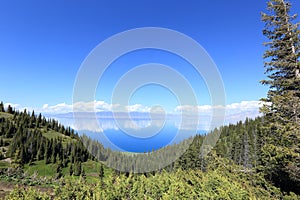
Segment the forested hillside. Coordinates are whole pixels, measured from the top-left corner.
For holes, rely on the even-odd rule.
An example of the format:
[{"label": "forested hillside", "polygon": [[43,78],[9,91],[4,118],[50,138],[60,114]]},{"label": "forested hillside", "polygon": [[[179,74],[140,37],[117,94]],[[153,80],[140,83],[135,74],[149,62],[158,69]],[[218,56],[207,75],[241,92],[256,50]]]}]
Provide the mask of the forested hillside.
[{"label": "forested hillside", "polygon": [[[105,149],[98,141],[92,140],[84,135],[80,136],[69,127],[65,127],[55,120],[46,118],[39,114],[32,112],[16,110],[10,106],[4,109],[4,103],[0,103],[0,190],[0,194],[5,194],[7,199],[300,199],[300,47],[300,38],[299,23],[293,23],[297,16],[290,14],[291,4],[283,0],[270,0],[267,5],[267,10],[262,15],[262,21],[266,24],[263,33],[267,39],[264,57],[266,78],[260,82],[269,87],[267,97],[262,99],[261,116],[259,117],[220,127],[205,135],[197,135],[180,143],[165,147],[157,151],[132,154]],[[207,135],[212,136],[220,136],[217,143],[208,154],[203,154],[202,145]],[[178,157],[175,162],[165,167],[160,167],[159,163],[173,156]],[[5,190],[1,188],[9,183],[14,186],[14,190]],[[177,150],[188,146],[188,148],[183,155],[177,154]],[[140,169],[146,167],[158,169],[146,172]]]},{"label": "forested hillside", "polygon": [[[179,197],[187,199],[206,199],[211,198],[234,199],[251,199],[255,198],[264,199],[297,198],[296,194],[276,188],[268,178],[268,169],[263,164],[263,157],[262,148],[266,141],[263,136],[263,121],[261,117],[254,120],[247,120],[234,125],[225,126],[215,130],[220,132],[221,136],[214,150],[206,157],[200,157],[200,151],[204,135],[198,135],[192,138],[193,142],[184,155],[171,165],[156,172],[138,174],[130,173],[120,173],[114,170],[110,170],[102,165],[97,165],[97,170],[89,174],[89,168],[94,166],[83,165],[90,162],[93,157],[88,152],[79,139],[78,135],[53,120],[47,120],[40,115],[35,116],[26,112],[15,111],[9,107],[6,111],[0,113],[1,137],[2,165],[1,180],[16,181],[16,189],[7,198],[34,198],[49,199],[53,198],[60,199],[64,197],[77,199],[81,198],[112,199],[138,199],[142,198],[167,199],[175,199]],[[56,173],[45,177],[41,172],[48,166],[54,167]],[[179,146],[175,145],[162,149],[166,155]],[[49,192],[38,192],[37,185],[45,187]],[[36,168],[36,172],[30,174],[30,168]],[[3,167],[3,163],[7,162],[7,158],[12,160]],[[111,157],[114,152],[106,149]],[[115,152],[116,159],[121,154]],[[99,144],[100,148],[103,154],[103,147]],[[120,159],[120,164],[125,161]],[[19,187],[17,183],[22,183]],[[298,193],[298,189],[293,192]]]},{"label": "forested hillside", "polygon": [[0,157],[10,163],[15,168],[22,167],[27,164],[30,166],[35,162],[39,161],[45,164],[55,164],[59,167],[65,168],[69,165],[75,168],[81,168],[81,163],[87,161],[91,156],[81,142],[77,133],[69,127],[66,128],[55,120],[51,119],[48,120],[40,114],[35,116],[34,110],[31,114],[26,111],[16,111],[9,106],[5,112],[3,104],[1,101],[0,106],[0,140],[1,152]]}]

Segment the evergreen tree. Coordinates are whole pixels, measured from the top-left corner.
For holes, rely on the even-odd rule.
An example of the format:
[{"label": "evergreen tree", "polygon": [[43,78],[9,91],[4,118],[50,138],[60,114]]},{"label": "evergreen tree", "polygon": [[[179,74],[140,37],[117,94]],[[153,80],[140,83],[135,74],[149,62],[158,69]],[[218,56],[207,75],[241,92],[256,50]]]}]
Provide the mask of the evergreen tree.
[{"label": "evergreen tree", "polygon": [[2,101],[1,100],[0,107],[0,112],[5,112],[4,107],[4,105]]},{"label": "evergreen tree", "polygon": [[30,118],[30,128],[34,128],[34,125],[36,121],[36,118],[34,110],[33,111]]},{"label": "evergreen tree", "polygon": [[12,114],[13,114],[13,110],[11,106],[9,104],[7,108],[7,113]]},{"label": "evergreen tree", "polygon": [[270,40],[265,45],[269,48],[264,55],[265,60],[266,58],[265,66],[266,72],[268,75],[269,80],[263,80],[262,83],[270,86],[267,98],[263,99],[267,103],[262,110],[267,116],[271,116],[273,123],[280,122],[283,124],[293,122],[299,126],[300,112],[300,67],[299,59],[300,55],[300,41],[299,36],[300,32],[298,28],[299,24],[292,24],[297,15],[289,16],[290,7],[291,7],[290,3],[283,0],[271,0],[268,4],[268,13],[262,13],[262,19],[265,24],[265,28],[262,33]]},{"label": "evergreen tree", "polygon": [[100,166],[99,173],[99,177],[101,181],[103,180],[104,176],[104,169],[102,163]]},{"label": "evergreen tree", "polygon": [[51,142],[52,140],[49,141],[49,139],[46,143],[45,152],[44,158],[45,160],[45,164],[49,164],[51,162],[52,150],[52,144]]},{"label": "evergreen tree", "polygon": [[57,159],[55,155],[53,154],[52,153],[51,160],[51,161],[53,164],[56,163]]},{"label": "evergreen tree", "polygon": [[73,164],[71,162],[69,169],[69,175],[72,176],[73,174]]},{"label": "evergreen tree", "polygon": [[74,175],[76,176],[80,176],[82,171],[81,172],[82,169],[81,162],[75,162],[74,169]]},{"label": "evergreen tree", "polygon": [[81,176],[83,180],[86,180],[86,174],[84,168],[82,166],[81,172]]},{"label": "evergreen tree", "polygon": [[22,167],[22,164],[21,153],[20,149],[17,149],[14,155],[14,159],[12,163],[13,163],[13,167],[15,168],[20,167]]},{"label": "evergreen tree", "polygon": [[57,165],[56,170],[56,179],[58,179],[62,177],[63,176],[62,169],[62,164],[60,161]]},{"label": "evergreen tree", "polygon": [[37,160],[43,160],[44,159],[45,151],[45,147],[42,143],[42,146],[41,144],[38,150],[37,156]]},{"label": "evergreen tree", "polygon": [[263,167],[267,178],[286,191],[300,191],[300,168],[299,155],[300,149],[299,145],[300,139],[300,64],[299,60],[300,52],[299,23],[295,24],[293,22],[297,15],[289,15],[291,5],[288,1],[282,0],[271,0],[268,2],[267,13],[262,13],[262,21],[265,22],[265,28],[262,33],[270,40],[265,44],[269,49],[264,53],[266,74],[268,74],[268,79],[261,82],[270,87],[267,97],[262,100],[266,103],[261,110],[265,115],[266,122],[265,125],[265,130],[268,134],[267,139],[269,142],[263,146],[262,151],[261,160],[263,165],[269,167]]},{"label": "evergreen tree", "polygon": [[36,127],[39,128],[41,121],[42,123],[42,117],[40,112],[38,116],[36,119]]}]

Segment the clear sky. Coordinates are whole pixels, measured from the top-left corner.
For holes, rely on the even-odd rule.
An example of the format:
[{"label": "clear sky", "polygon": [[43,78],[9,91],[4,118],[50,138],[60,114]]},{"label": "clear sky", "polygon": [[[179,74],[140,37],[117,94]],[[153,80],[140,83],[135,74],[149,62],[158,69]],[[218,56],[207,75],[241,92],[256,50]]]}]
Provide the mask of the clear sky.
[{"label": "clear sky", "polygon": [[[173,0],[153,0],[149,1],[141,0],[120,1],[112,0],[82,1],[58,0],[48,1],[32,0],[22,1],[10,0],[0,2],[0,101],[15,103],[30,107],[41,107],[45,104],[54,105],[62,103],[71,104],[74,80],[81,64],[85,58],[94,47],[104,40],[113,35],[129,29],[144,27],[162,27],[172,29],[183,33],[194,39],[203,46],[215,62],[222,76],[226,90],[227,104],[231,104],[236,102],[257,100],[265,96],[268,88],[260,85],[259,81],[265,77],[262,56],[264,49],[262,43],[267,40],[262,36],[263,24],[260,20],[260,12],[265,10],[266,1],[262,0]],[[130,55],[125,59],[120,58],[115,64],[132,66],[153,61],[169,64],[184,62],[179,60],[174,62],[167,53],[153,50],[149,50]],[[103,84],[107,84],[107,88],[97,91],[97,100],[109,101],[109,94],[114,77],[122,76],[122,72],[118,66],[109,70]],[[150,98],[142,99],[144,95],[143,91],[139,91],[132,97],[132,104],[138,103],[153,104],[160,100]],[[154,91],[159,97],[168,99],[171,94],[153,86],[149,86],[144,92],[150,93]],[[293,8],[293,13],[300,13],[300,0],[292,0]],[[193,85],[197,85],[191,71],[185,71],[186,75]],[[204,98],[200,103],[209,104],[208,100]],[[198,90],[204,89],[200,80]]]}]

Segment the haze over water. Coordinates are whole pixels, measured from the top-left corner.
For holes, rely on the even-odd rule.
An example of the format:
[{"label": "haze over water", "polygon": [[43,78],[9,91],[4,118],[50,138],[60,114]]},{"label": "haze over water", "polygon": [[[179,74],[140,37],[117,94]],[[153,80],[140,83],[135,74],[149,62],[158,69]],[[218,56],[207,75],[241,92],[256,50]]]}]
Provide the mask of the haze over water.
[{"label": "haze over water", "polygon": [[[116,119],[106,116],[105,118],[103,116],[98,118],[98,124],[88,124],[91,120],[88,118],[84,118],[80,120],[81,123],[78,131],[80,135],[84,134],[93,139],[97,140],[104,145],[104,147],[113,149],[114,150],[129,152],[150,152],[172,144],[178,143],[188,138],[197,134],[205,134],[207,131],[200,127],[196,130],[192,130],[182,124],[180,119],[178,117],[170,116],[163,122],[162,126],[156,127],[156,124],[160,125],[161,121],[157,119],[150,120],[147,116],[136,116],[130,119],[126,118]],[[73,122],[73,118],[70,116],[58,116],[55,118],[65,125],[72,126]]]}]

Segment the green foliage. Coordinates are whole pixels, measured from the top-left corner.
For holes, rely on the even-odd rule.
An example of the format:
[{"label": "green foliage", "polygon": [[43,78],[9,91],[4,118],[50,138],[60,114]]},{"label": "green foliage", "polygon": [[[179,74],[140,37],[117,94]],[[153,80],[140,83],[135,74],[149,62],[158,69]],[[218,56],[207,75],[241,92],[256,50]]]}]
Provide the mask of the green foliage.
[{"label": "green foliage", "polygon": [[14,115],[4,112],[0,112],[0,118],[6,118],[4,119],[10,118],[14,117],[12,116]]},{"label": "green foliage", "polygon": [[0,103],[0,112],[5,112],[4,105],[2,101]]},{"label": "green foliage", "polygon": [[50,178],[55,176],[56,172],[56,164],[44,164],[46,163],[42,160],[40,161],[35,161],[33,165],[28,165],[27,163],[24,167],[24,171],[25,171],[30,175],[36,173],[40,176],[42,177],[46,177]]},{"label": "green foliage", "polygon": [[82,172],[82,167],[81,162],[75,162],[74,167],[74,175],[76,176],[80,176]]},{"label": "green foliage", "polygon": [[[114,152],[95,141],[91,140],[83,135],[80,142],[78,136],[69,127],[65,127],[54,120],[46,120],[40,113],[37,117],[33,111],[31,115],[25,110],[22,112],[16,111],[9,105],[5,111],[3,102],[0,103],[0,158],[13,158],[12,168],[2,169],[0,176],[16,180],[27,180],[23,168],[31,175],[30,181],[36,180],[37,174],[56,178],[59,182],[51,196],[30,188],[18,187],[10,193],[7,199],[299,199],[300,187],[300,55],[299,24],[292,23],[296,16],[288,14],[292,5],[284,0],[269,0],[266,13],[262,13],[262,20],[265,24],[264,34],[269,41],[265,44],[267,49],[264,55],[265,63],[265,72],[269,78],[261,82],[270,87],[267,97],[262,99],[265,103],[261,110],[264,116],[253,120],[247,119],[244,123],[240,122],[235,125],[224,126],[211,132],[208,136],[220,135],[220,139],[211,153],[206,156],[201,152],[204,136],[198,135],[181,143],[161,149],[158,154],[154,152],[142,154],[129,155],[125,153]],[[100,163],[89,160],[93,158],[89,152],[99,160],[111,166],[136,173],[141,173],[140,169],[146,165],[159,168],[159,172],[150,174],[112,173]],[[181,156],[177,161],[164,169],[154,165],[165,159],[169,159],[173,156]],[[186,146],[191,141],[193,141],[184,155],[176,155],[178,149]],[[122,163],[131,163],[138,168],[127,169],[123,167]],[[87,180],[94,180],[90,184]],[[156,162],[147,162],[152,160]]]},{"label": "green foliage", "polygon": [[56,174],[55,178],[58,179],[60,179],[63,175],[62,171],[62,167],[63,167],[61,162],[59,162],[56,167]]},{"label": "green foliage", "polygon": [[14,114],[14,111],[12,107],[10,106],[12,105],[8,105],[6,112],[10,114]]},{"label": "green foliage", "polygon": [[269,80],[263,80],[262,83],[270,86],[270,89],[266,101],[272,103],[265,106],[267,115],[272,115],[273,119],[280,122],[284,122],[288,117],[289,120],[299,124],[299,118],[300,72],[299,57],[300,43],[298,25],[300,24],[294,24],[293,21],[296,17],[296,15],[289,15],[291,5],[288,1],[282,0],[270,0],[268,3],[267,13],[262,13],[262,21],[265,22],[265,28],[262,33],[270,40],[265,44],[269,49],[265,52],[264,57],[266,60],[265,64],[266,72],[268,75]]},{"label": "green foliage", "polygon": [[27,199],[46,200],[50,200],[51,198],[47,193],[43,193],[35,189],[30,187],[25,187],[19,186],[9,194],[6,198],[8,200],[12,200]]},{"label": "green foliage", "polygon": [[[266,167],[262,168],[267,162],[271,172],[283,159],[291,171],[297,167],[290,162],[290,158],[296,159],[296,154],[279,148],[275,149],[267,148],[266,143],[270,140],[264,133],[263,118],[258,118],[254,120],[247,119],[244,123],[240,122],[235,125],[224,126],[219,129],[214,130],[213,134],[220,134],[220,139],[212,153],[205,157],[200,157],[204,136],[198,135],[188,140],[193,140],[188,150],[176,162],[157,173],[148,173],[144,175],[139,175],[114,173],[98,162],[87,159],[92,158],[83,144],[70,136],[60,135],[57,131],[65,132],[67,130],[51,120],[43,122],[43,116],[38,129],[34,122],[39,118],[32,115],[15,112],[14,119],[21,120],[23,125],[14,122],[10,119],[4,119],[0,125],[11,130],[9,134],[11,138],[3,138],[9,141],[9,153],[14,152],[13,156],[18,167],[23,165],[30,178],[26,180],[26,175],[22,174],[22,179],[29,183],[40,182],[38,179],[30,177],[46,177],[53,182],[54,186],[61,180],[61,185],[54,191],[58,198],[63,198],[128,199],[179,199],[205,199],[210,198],[221,199],[269,199],[288,198],[293,196],[284,196],[279,189],[271,185],[264,179],[263,174],[257,172],[270,170]],[[113,160],[121,165],[129,157],[125,154],[119,153],[114,154],[111,150],[105,150],[102,145],[90,140],[85,139],[87,146],[108,163]],[[188,144],[186,140],[181,143],[161,149],[164,158],[168,157],[177,148],[182,148],[182,145]],[[134,155],[138,163],[143,164],[145,156]],[[145,158],[155,158],[155,154],[149,152]],[[268,155],[269,152],[278,152],[274,155]],[[275,160],[273,164],[268,163],[271,159]],[[282,140],[281,143],[286,143],[290,140]],[[47,125],[47,131],[43,128]],[[73,182],[79,181],[77,185]],[[287,128],[286,133],[290,133]],[[33,194],[38,196],[43,194]],[[292,146],[293,142],[288,144]]]},{"label": "green foliage", "polygon": [[15,111],[9,105],[6,112],[12,113],[11,114],[5,113],[5,116],[1,112],[0,123],[0,144],[6,148],[2,148],[0,154],[0,158],[4,157],[11,158],[15,164],[21,166],[28,163],[33,164],[37,161],[45,160],[45,164],[56,163],[62,163],[63,167],[67,166],[68,162],[86,162],[90,157],[90,155],[79,139],[77,134],[69,128],[66,128],[54,120],[48,120],[40,114],[36,116],[33,111],[31,114],[25,110],[23,112]]},{"label": "green foliage", "polygon": [[74,165],[70,164],[69,171],[69,175],[72,176],[74,172],[73,170],[73,166]]},{"label": "green foliage", "polygon": [[292,191],[300,193],[300,148],[299,144],[300,140],[300,55],[300,34],[299,25],[292,22],[296,19],[296,15],[289,15],[291,5],[288,1],[282,0],[270,0],[268,3],[267,13],[262,13],[262,19],[265,24],[265,28],[262,33],[270,40],[265,44],[268,48],[264,55],[266,72],[268,75],[269,80],[263,80],[262,83],[270,86],[267,98],[263,99],[266,103],[261,111],[265,114],[265,120],[264,127],[265,137],[268,142],[263,147],[261,158],[262,164],[261,169],[265,174],[267,179],[271,181],[283,190],[288,192]]},{"label": "green foliage", "polygon": [[[297,197],[294,193],[289,196],[283,196],[280,191],[269,184],[260,175],[247,174],[240,172],[241,168],[233,164],[230,165],[228,161],[214,155],[212,161],[213,165],[209,164],[207,172],[203,172],[199,170],[189,170],[187,171],[179,170],[172,172],[163,171],[159,174],[147,176],[130,174],[126,177],[124,174],[118,175],[112,175],[104,178],[103,185],[99,182],[95,184],[88,184],[84,179],[72,180],[62,180],[55,188],[51,198],[54,199],[167,199],[255,199],[292,199]],[[18,187],[9,195],[9,199],[17,198],[24,194],[27,188]],[[32,199],[36,197],[45,198],[41,192],[35,191],[33,195],[30,191],[26,197]],[[268,190],[263,189],[268,187]]]},{"label": "green foliage", "polygon": [[103,180],[105,176],[104,172],[104,168],[102,164],[101,163],[99,170],[99,177],[101,184],[103,184]]},{"label": "green foliage", "polygon": [[[263,147],[261,156],[262,162],[261,168],[264,172],[266,176],[269,180],[274,182],[274,184],[280,188],[285,191],[294,191],[299,193],[300,183],[299,174],[300,176],[299,170],[299,166],[296,166],[298,169],[293,168],[295,164],[294,160],[299,159],[299,153],[296,153],[291,149],[280,146],[276,146],[271,144],[268,144]],[[292,173],[298,170],[295,174]]]}]

